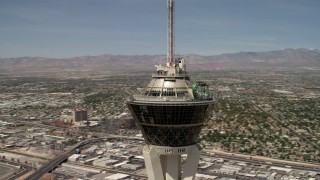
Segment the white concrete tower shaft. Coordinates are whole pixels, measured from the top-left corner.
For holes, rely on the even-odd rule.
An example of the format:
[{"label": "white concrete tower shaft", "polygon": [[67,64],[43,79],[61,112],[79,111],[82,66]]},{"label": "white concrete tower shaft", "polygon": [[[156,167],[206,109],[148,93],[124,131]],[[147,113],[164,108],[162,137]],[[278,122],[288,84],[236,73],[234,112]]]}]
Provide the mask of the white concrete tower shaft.
[{"label": "white concrete tower shaft", "polygon": [[174,35],[175,19],[174,15],[175,9],[175,1],[173,0],[167,0],[168,13],[167,18],[168,18],[167,23],[167,36],[168,34],[167,41],[167,66],[169,67],[173,67],[174,63],[174,41],[175,37]]},{"label": "white concrete tower shaft", "polygon": [[[200,157],[200,152],[199,146],[197,144],[193,145],[180,147],[170,147],[150,145],[145,145],[143,150],[143,154],[146,166],[148,176],[148,180],[194,180],[197,169],[198,164]],[[185,163],[182,163],[181,155],[186,154],[187,156],[185,160]]]}]

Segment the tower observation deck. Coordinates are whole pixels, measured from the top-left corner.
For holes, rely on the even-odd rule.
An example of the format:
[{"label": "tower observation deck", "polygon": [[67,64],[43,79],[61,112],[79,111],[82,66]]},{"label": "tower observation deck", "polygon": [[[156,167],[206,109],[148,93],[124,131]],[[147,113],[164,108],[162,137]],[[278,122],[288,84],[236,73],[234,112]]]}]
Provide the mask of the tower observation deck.
[{"label": "tower observation deck", "polygon": [[131,100],[128,104],[134,118],[142,132],[147,144],[175,147],[191,145],[195,144],[199,134],[203,126],[206,122],[208,114],[212,109],[214,101],[210,93],[208,85],[200,82],[192,82],[184,69],[185,69],[184,59],[179,58],[171,69],[171,67],[162,68],[161,66],[157,66],[157,72],[153,75],[149,84],[141,94],[136,94],[132,96]]},{"label": "tower observation deck", "polygon": [[[127,103],[127,105],[137,125],[140,129],[147,144],[144,148],[144,154],[148,175],[148,179],[193,179],[197,166],[200,155],[196,141],[202,128],[207,121],[209,115],[213,108],[214,103],[214,99],[209,90],[209,86],[203,82],[192,82],[187,72],[185,60],[181,57],[174,57],[174,15],[175,5],[174,0],[168,0],[168,43],[167,62],[166,66],[156,65],[156,70],[147,86],[139,93],[132,95]],[[183,166],[183,173],[181,166],[181,154],[188,154],[189,160]]]}]

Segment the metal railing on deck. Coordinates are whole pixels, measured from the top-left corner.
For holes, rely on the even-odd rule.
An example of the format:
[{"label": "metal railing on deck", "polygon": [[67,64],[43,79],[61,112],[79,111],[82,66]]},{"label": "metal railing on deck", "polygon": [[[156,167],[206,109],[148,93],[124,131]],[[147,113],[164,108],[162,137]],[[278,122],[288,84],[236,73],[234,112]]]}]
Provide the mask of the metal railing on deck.
[{"label": "metal railing on deck", "polygon": [[144,101],[161,102],[169,102],[190,101],[213,100],[213,98],[211,95],[210,97],[194,99],[193,97],[189,96],[156,96],[138,95],[133,95],[131,98],[132,100],[137,101]]},{"label": "metal railing on deck", "polygon": [[193,97],[189,96],[183,96],[179,97],[173,96],[155,96],[139,95],[133,95],[132,98],[133,100],[142,101],[158,101],[162,102],[169,101],[175,101],[173,102],[180,101],[192,101],[193,99]]}]

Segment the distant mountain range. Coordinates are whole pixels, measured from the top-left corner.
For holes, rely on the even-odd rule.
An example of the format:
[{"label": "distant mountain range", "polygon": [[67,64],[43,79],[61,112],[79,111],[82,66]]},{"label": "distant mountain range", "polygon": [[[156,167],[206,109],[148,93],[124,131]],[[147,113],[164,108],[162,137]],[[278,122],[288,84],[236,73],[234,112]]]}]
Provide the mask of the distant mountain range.
[{"label": "distant mountain range", "polygon": [[[3,74],[7,73],[12,74],[15,72],[56,72],[79,71],[97,72],[106,71],[145,71],[154,70],[154,64],[161,64],[165,65],[166,59],[165,55],[115,55],[105,54],[107,55],[93,56],[85,56],[63,59],[59,59],[36,57],[0,58],[0,73]],[[211,56],[189,55],[182,56],[187,60],[187,68],[193,70],[209,70],[225,68],[229,68],[233,69],[238,68],[255,68],[278,67],[320,67],[320,51],[316,49],[304,49],[289,49],[261,52],[243,52],[217,55]]]}]

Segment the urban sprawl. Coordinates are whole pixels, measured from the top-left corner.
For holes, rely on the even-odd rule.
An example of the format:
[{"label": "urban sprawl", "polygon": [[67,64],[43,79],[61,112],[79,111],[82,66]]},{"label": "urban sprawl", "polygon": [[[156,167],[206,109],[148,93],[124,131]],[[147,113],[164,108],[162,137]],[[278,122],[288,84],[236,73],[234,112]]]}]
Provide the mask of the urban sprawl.
[{"label": "urban sprawl", "polygon": [[[136,126],[126,104],[131,95],[149,82],[150,72],[116,73],[112,75],[104,76],[100,75],[89,78],[78,78],[22,77],[14,77],[0,76],[0,179],[12,179],[25,177],[60,155],[67,155],[66,161],[51,170],[41,178],[64,179],[78,178],[85,179],[147,179],[142,152],[142,148],[145,143],[140,132]],[[198,168],[197,179],[320,179],[320,74],[319,70],[303,68],[295,69],[246,69],[234,70],[224,69],[202,72],[189,72],[193,80],[205,82],[210,85],[210,89],[214,95],[216,103],[206,126],[202,131],[198,141],[203,145],[203,151]]]}]

